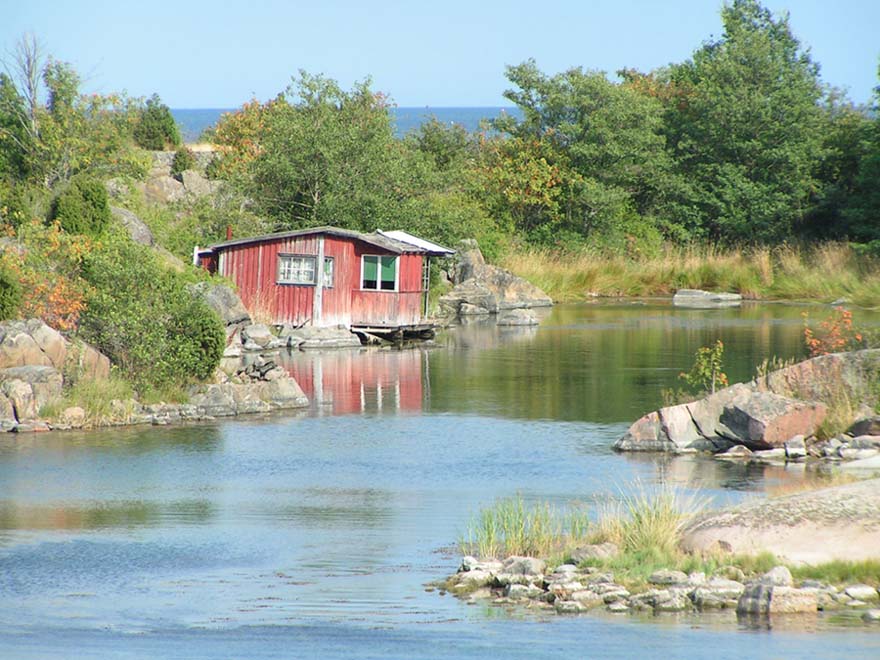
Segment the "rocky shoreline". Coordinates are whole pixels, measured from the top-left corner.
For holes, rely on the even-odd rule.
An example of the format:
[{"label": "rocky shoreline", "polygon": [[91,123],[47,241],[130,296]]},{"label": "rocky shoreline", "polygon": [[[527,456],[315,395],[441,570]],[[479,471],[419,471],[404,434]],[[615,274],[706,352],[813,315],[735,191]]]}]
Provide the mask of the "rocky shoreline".
[{"label": "rocky shoreline", "polygon": [[208,421],[216,418],[307,407],[310,403],[296,381],[269,356],[261,354],[238,355],[235,361],[226,360],[226,372],[218,371],[215,382],[191,387],[188,403],[144,404],[132,398],[108,401],[109,413],[96,419],[79,406],[71,405],[50,414],[41,413],[64,400],[64,389],[82,380],[106,380],[110,374],[110,363],[107,357],[83,342],[69,340],[37,318],[25,321],[11,321],[0,324],[0,432],[24,433],[143,424],[161,425],[187,421]]},{"label": "rocky shoreline", "polygon": [[[796,614],[805,615],[832,612],[849,613],[871,623],[880,623],[880,592],[872,585],[856,584],[836,586],[815,580],[794,581],[788,568],[778,565],[765,574],[749,579],[736,566],[726,566],[708,576],[703,573],[686,574],[676,570],[658,570],[649,576],[646,583],[637,587],[617,582],[613,573],[593,567],[568,563],[552,566],[538,558],[513,556],[503,560],[481,560],[465,555],[458,571],[438,587],[470,602],[484,602],[500,606],[510,605],[553,612],[564,615],[603,611],[619,614],[636,613],[706,613],[724,610],[735,611],[738,618],[763,617]],[[598,546],[586,546],[580,550],[582,555],[605,556],[618,550],[611,543]]]},{"label": "rocky shoreline", "polygon": [[[709,452],[720,458],[774,461],[818,460],[828,462],[852,461],[852,467],[880,468],[880,418],[876,411],[880,373],[880,348],[824,355],[771,372],[752,381],[727,387],[696,401],[662,408],[642,417],[613,445],[616,451],[649,451],[673,453]],[[820,431],[828,421],[847,429],[828,438],[820,438]]]}]

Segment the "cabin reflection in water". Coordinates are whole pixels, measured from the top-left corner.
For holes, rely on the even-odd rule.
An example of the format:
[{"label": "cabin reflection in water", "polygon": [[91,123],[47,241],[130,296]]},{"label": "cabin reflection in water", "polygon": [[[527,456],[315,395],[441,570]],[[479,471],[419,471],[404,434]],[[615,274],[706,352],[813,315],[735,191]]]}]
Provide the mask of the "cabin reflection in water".
[{"label": "cabin reflection in water", "polygon": [[427,382],[427,352],[418,349],[398,350],[367,349],[360,351],[341,350],[316,352],[296,352],[281,357],[281,364],[299,384],[317,412],[333,414],[421,412],[429,389]]}]

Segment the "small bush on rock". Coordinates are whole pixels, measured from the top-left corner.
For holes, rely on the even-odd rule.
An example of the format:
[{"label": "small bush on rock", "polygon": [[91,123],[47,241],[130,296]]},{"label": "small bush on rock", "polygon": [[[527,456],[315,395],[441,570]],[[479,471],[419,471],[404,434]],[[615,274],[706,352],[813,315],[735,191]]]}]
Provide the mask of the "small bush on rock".
[{"label": "small bush on rock", "polygon": [[4,269],[0,269],[0,321],[16,318],[18,314],[22,301],[22,292],[20,284],[17,278],[11,273]]},{"label": "small bush on rock", "polygon": [[172,176],[178,176],[186,170],[190,170],[195,169],[197,163],[194,153],[188,148],[184,147],[176,152],[171,167],[171,172]]},{"label": "small bush on rock", "polygon": [[55,198],[51,211],[51,219],[56,220],[67,233],[83,235],[95,237],[101,235],[111,222],[111,214],[106,189],[100,181],[90,178],[74,179],[74,181]]},{"label": "small bush on rock", "polygon": [[168,147],[176,147],[181,141],[179,130],[168,106],[162,103],[158,95],[154,94],[147,100],[135,126],[133,133],[136,144],[144,149],[155,150],[162,150]]}]

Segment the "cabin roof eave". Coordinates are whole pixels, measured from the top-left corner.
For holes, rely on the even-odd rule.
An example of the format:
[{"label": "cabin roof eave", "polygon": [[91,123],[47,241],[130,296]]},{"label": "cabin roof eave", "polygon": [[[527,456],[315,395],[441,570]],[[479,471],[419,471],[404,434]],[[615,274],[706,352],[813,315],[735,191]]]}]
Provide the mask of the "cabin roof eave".
[{"label": "cabin roof eave", "polygon": [[432,254],[431,250],[426,249],[414,243],[396,239],[381,232],[369,234],[330,226],[312,228],[279,232],[257,236],[230,240],[211,245],[208,249],[212,251],[221,251],[226,248],[244,245],[267,242],[283,239],[317,234],[321,234],[357,240],[372,246],[398,254],[409,253]]}]

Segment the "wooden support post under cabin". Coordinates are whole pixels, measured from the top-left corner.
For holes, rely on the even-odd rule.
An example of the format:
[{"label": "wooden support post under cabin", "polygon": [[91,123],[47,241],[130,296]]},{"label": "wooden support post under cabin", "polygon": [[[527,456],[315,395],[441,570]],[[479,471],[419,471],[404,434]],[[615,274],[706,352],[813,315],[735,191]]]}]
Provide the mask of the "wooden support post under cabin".
[{"label": "wooden support post under cabin", "polygon": [[324,236],[320,235],[317,240],[318,252],[316,259],[316,280],[313,301],[311,325],[320,325],[322,317],[324,279],[325,271],[324,267],[325,253],[325,243]]},{"label": "wooden support post under cabin", "polygon": [[423,318],[427,319],[429,311],[429,301],[430,279],[430,255],[424,255],[423,276],[423,282],[422,282],[424,291],[423,314]]}]

